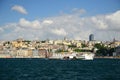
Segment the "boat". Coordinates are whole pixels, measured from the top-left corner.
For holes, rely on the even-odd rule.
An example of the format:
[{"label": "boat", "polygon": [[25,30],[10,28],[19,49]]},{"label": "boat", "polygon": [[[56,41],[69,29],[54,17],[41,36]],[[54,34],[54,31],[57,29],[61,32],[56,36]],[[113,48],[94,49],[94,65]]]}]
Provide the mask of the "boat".
[{"label": "boat", "polygon": [[73,60],[77,59],[86,60],[93,60],[94,59],[94,55],[96,54],[92,53],[85,53],[81,54],[77,53],[73,53],[69,55],[63,57],[64,60]]},{"label": "boat", "polygon": [[96,54],[93,53],[84,53],[80,54],[77,54],[76,57],[77,59],[88,60],[93,60],[94,59],[94,55]]},{"label": "boat", "polygon": [[83,59],[88,60],[93,60],[94,59],[94,55],[96,55],[92,53],[90,54],[84,54],[85,58]]},{"label": "boat", "polygon": [[80,59],[83,60],[93,60],[94,58],[94,54],[92,53],[81,53],[83,54],[78,53],[74,53],[64,54],[56,53],[52,53],[54,54],[50,57],[48,58],[53,59],[57,59],[70,60]]}]

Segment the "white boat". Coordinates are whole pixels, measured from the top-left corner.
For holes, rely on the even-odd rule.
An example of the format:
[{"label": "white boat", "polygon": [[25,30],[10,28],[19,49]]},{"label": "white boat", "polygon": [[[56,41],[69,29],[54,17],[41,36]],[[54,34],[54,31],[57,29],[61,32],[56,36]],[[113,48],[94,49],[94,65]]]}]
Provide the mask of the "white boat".
[{"label": "white boat", "polygon": [[85,53],[81,54],[77,53],[67,54],[53,53],[54,54],[50,57],[48,58],[55,59],[76,59],[89,60],[93,60],[94,58],[94,54],[92,53]]},{"label": "white boat", "polygon": [[88,60],[93,60],[94,59],[94,55],[96,54],[90,53],[82,53],[84,54],[80,54],[76,56],[77,59]]},{"label": "white boat", "polygon": [[85,53],[81,54],[77,53],[71,53],[73,54],[66,55],[68,56],[64,58],[67,59],[76,59],[89,60],[93,60],[94,59],[94,55],[96,54],[92,53]]},{"label": "white boat", "polygon": [[94,54],[93,53],[87,54],[88,53],[84,54],[84,59],[87,60],[93,60],[94,58]]}]

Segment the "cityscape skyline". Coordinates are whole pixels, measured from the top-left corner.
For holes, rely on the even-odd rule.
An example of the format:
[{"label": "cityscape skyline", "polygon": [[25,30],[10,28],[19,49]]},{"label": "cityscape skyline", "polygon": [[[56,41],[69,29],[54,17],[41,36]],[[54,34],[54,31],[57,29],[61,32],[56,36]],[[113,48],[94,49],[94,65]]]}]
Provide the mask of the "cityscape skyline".
[{"label": "cityscape skyline", "polygon": [[0,36],[1,34],[0,40],[14,40],[18,38],[23,38],[28,40],[32,40],[39,39],[37,40],[56,39],[64,39],[62,38],[66,36],[70,39],[83,40],[89,40],[89,36],[90,34],[94,34],[96,40],[108,41],[112,41],[114,37],[116,40],[120,40],[120,17],[120,1],[118,0],[105,0],[107,1],[101,0],[102,1],[95,0],[87,1],[77,0],[75,1],[71,0],[67,1],[61,0],[62,1],[50,0],[52,1],[46,0],[43,1],[39,0],[34,1],[24,0],[1,0],[0,2],[0,6],[1,10],[0,15],[1,20],[0,21]]}]

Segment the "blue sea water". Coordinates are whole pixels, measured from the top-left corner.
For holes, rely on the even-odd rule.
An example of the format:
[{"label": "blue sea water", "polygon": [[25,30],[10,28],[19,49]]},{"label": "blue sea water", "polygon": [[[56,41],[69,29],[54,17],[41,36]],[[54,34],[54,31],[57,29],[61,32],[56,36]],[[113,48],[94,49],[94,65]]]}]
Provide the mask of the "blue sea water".
[{"label": "blue sea water", "polygon": [[55,60],[37,59],[0,59],[0,80],[120,80],[120,59],[103,59],[87,60]]}]

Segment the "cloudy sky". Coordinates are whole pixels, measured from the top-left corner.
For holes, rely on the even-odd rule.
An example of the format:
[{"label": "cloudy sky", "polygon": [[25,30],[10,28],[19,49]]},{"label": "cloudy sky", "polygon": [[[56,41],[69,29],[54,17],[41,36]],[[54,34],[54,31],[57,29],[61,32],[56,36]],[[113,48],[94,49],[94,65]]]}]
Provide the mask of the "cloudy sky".
[{"label": "cloudy sky", "polygon": [[88,40],[88,36],[91,34],[94,34],[96,40],[109,41],[110,41],[114,38],[115,38],[120,41],[120,0],[0,0],[0,40],[14,40],[18,38],[22,38],[32,40],[37,40],[54,39],[52,40],[58,39],[62,39],[66,37],[69,39],[84,40]]}]

